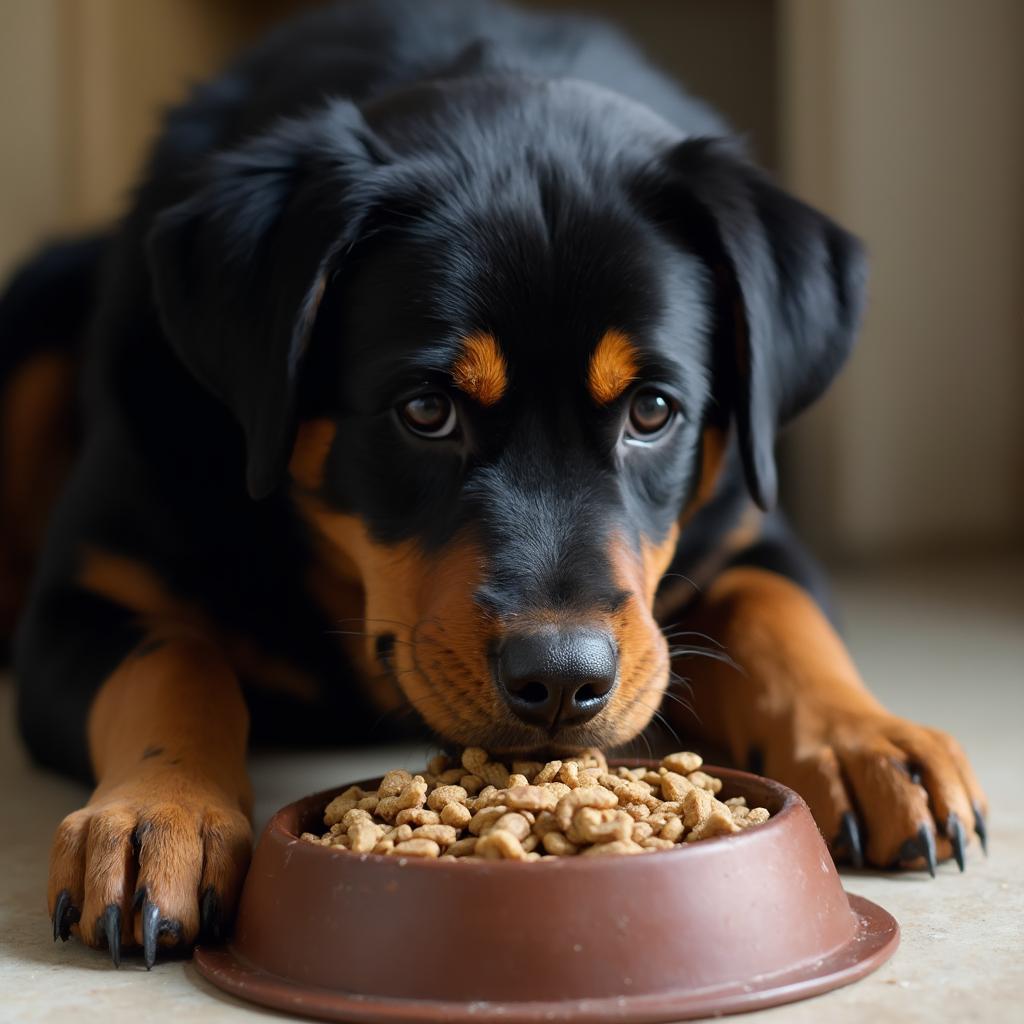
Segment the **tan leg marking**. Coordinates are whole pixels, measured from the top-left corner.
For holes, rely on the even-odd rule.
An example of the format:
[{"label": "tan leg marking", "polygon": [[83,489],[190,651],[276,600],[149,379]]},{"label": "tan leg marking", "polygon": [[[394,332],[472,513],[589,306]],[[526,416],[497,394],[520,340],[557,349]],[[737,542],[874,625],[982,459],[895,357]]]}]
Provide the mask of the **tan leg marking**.
[{"label": "tan leg marking", "polygon": [[[866,689],[843,644],[813,600],[801,588],[777,574],[754,568],[733,568],[720,575],[684,624],[720,641],[739,668],[716,662],[686,662],[685,671],[695,682],[694,705],[704,733],[727,745],[741,764],[755,748],[763,752],[766,773],[795,787],[806,798],[825,836],[835,837],[843,814],[855,805],[866,831],[868,861],[886,867],[898,860],[901,845],[923,825],[939,826],[939,856],[950,856],[950,844],[940,833],[951,811],[956,813],[969,832],[973,818],[971,799],[986,804],[961,750],[948,735],[892,716]],[[921,765],[923,786],[913,783],[906,766]]]},{"label": "tan leg marking", "polygon": [[134,892],[143,888],[164,919],[178,923],[179,933],[162,937],[163,944],[194,941],[200,925],[200,899],[212,887],[226,913],[232,912],[249,858],[251,793],[245,765],[248,715],[235,674],[215,646],[193,634],[169,628],[161,635],[150,638],[106,680],[93,702],[88,721],[89,748],[98,784],[86,807],[67,817],[58,828],[51,854],[47,903],[52,915],[59,892],[67,889],[82,918],[73,930],[89,945],[103,945],[105,938],[97,926],[109,905],[120,907],[123,945],[142,944],[142,914],[133,905]]},{"label": "tan leg marking", "polygon": [[73,461],[75,442],[74,409],[75,365],[71,357],[57,352],[45,352],[30,358],[13,373],[0,398],[0,634],[10,632],[27,591],[34,561],[40,550],[49,514]]}]

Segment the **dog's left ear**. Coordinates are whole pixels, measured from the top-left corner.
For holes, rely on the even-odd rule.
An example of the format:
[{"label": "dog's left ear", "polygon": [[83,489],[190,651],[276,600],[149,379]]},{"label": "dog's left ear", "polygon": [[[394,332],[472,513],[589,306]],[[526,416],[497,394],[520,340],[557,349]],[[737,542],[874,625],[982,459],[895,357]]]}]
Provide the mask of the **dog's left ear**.
[{"label": "dog's left ear", "polygon": [[859,241],[820,213],[784,192],[724,141],[701,139],[682,142],[671,151],[668,162],[674,208],[670,217],[690,243],[702,248],[716,275],[717,311],[716,360],[727,368],[745,473],[751,494],[764,510],[775,504],[777,488],[774,448],[777,430],[821,395],[844,362],[854,341],[864,297],[866,273],[863,251]]},{"label": "dog's left ear", "polygon": [[307,117],[281,121],[261,135],[209,159],[190,198],[159,213],[148,239],[149,265],[162,322],[170,344],[191,372],[231,410],[245,432],[248,481],[249,494],[259,499],[274,489],[282,477],[293,440],[297,379],[323,292],[341,252],[352,247],[368,212],[372,173],[386,158],[355,106],[346,101],[337,101]]}]

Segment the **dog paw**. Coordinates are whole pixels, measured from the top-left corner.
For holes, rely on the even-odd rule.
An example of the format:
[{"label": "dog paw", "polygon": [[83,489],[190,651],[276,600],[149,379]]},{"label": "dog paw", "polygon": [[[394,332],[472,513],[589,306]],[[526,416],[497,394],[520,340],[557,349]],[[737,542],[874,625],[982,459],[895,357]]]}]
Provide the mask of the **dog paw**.
[{"label": "dog paw", "polygon": [[966,849],[975,835],[985,849],[987,802],[967,759],[957,742],[949,734],[885,714],[837,713],[801,710],[791,732],[763,751],[765,773],[795,788],[806,800],[836,859],[859,866],[926,868],[934,875],[937,861],[953,858],[963,871]]},{"label": "dog paw", "polygon": [[68,815],[58,827],[51,851],[47,900],[55,939],[74,935],[93,948],[107,948],[116,967],[120,964],[122,949],[141,947],[147,969],[155,963],[158,946],[188,950],[199,936],[217,942],[233,914],[251,851],[252,829],[238,802],[207,782],[181,775],[122,784],[96,794],[86,807]]}]

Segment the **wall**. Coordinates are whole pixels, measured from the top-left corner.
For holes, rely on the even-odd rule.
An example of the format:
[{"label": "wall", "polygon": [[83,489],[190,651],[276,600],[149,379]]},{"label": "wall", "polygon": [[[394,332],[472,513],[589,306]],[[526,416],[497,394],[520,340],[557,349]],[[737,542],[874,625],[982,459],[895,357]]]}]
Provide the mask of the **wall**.
[{"label": "wall", "polygon": [[867,239],[872,261],[870,302],[859,350],[835,391],[794,433],[791,496],[800,522],[826,550],[846,556],[970,548],[1020,542],[1024,478],[1024,405],[1019,397],[1024,375],[1024,183],[1024,5],[1015,0],[785,0],[782,11],[783,174],[796,191],[827,209]]}]

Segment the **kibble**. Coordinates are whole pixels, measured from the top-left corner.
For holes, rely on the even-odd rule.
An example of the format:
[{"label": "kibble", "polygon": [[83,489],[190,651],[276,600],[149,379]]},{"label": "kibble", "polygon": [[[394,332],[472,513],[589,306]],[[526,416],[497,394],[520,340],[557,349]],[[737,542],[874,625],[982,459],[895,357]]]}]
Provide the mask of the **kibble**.
[{"label": "kibble", "polygon": [[609,767],[601,751],[589,750],[573,758],[542,762],[518,761],[508,765],[493,760],[481,748],[468,748],[457,762],[438,754],[419,775],[398,768],[386,774],[375,792],[350,786],[324,809],[325,834],[302,833],[302,840],[319,845],[390,856],[469,861],[492,860],[538,861],[578,855],[593,856],[648,853],[756,827],[770,818],[767,808],[747,806],[744,796],[718,800],[723,782],[703,771],[700,755],[684,751],[665,756],[658,769]]}]

